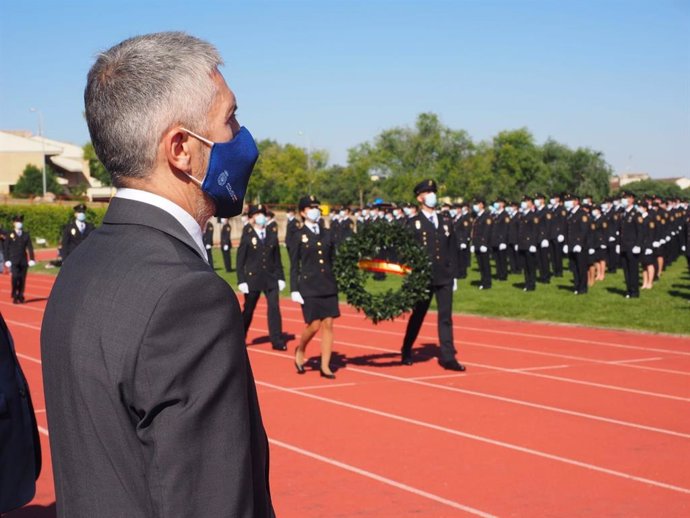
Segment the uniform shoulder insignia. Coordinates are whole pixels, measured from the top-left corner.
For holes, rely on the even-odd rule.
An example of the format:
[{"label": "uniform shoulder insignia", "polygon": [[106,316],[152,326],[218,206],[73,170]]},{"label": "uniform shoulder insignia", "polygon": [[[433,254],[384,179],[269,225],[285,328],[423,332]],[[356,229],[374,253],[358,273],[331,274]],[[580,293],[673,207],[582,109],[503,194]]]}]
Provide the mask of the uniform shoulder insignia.
[{"label": "uniform shoulder insignia", "polygon": [[596,230],[596,225],[595,223],[591,223],[590,227],[592,231]]},{"label": "uniform shoulder insignia", "polygon": [[534,224],[538,224],[539,223],[539,219],[540,218],[536,217],[533,219],[534,223]]},{"label": "uniform shoulder insignia", "polygon": [[643,219],[642,217],[638,217],[637,219],[638,223],[642,224],[643,223]]},{"label": "uniform shoulder insignia", "polygon": [[296,227],[297,229],[301,229],[303,225],[301,222],[296,222]]},{"label": "uniform shoulder insignia", "polygon": [[655,228],[655,224],[652,220],[649,225],[650,228]]},{"label": "uniform shoulder insignia", "polygon": [[469,226],[469,222],[467,220],[463,222],[463,224],[465,227]]},{"label": "uniform shoulder insignia", "polygon": [[13,233],[14,232],[10,233],[10,238],[13,239],[15,238],[15,234]]},{"label": "uniform shoulder insignia", "polygon": [[252,245],[255,246],[257,245],[257,241],[258,242],[256,237],[252,237],[251,242]]},{"label": "uniform shoulder insignia", "polygon": [[504,223],[510,223],[510,219],[509,217],[505,217],[504,221],[506,222]]},{"label": "uniform shoulder insignia", "polygon": [[307,243],[309,240],[308,236],[305,234],[307,233],[303,234],[302,235],[302,241],[303,243]]},{"label": "uniform shoulder insignia", "polygon": [[271,228],[272,232],[277,233],[277,227],[273,227]]},{"label": "uniform shoulder insignia", "polygon": [[421,230],[421,223],[418,218],[415,222],[415,228],[419,230],[420,228]]},{"label": "uniform shoulder insignia", "polygon": [[585,215],[582,216],[582,221],[586,223],[588,221],[588,217]]},{"label": "uniform shoulder insignia", "polygon": [[603,222],[602,225],[603,228],[607,228],[608,225],[607,222]]},{"label": "uniform shoulder insignia", "polygon": [[487,218],[486,222],[488,223],[486,224],[491,224],[493,220],[491,218]]},{"label": "uniform shoulder insignia", "polygon": [[72,228],[71,231],[71,235],[74,235],[72,236],[76,235],[76,229]]},{"label": "uniform shoulder insignia", "polygon": [[657,214],[656,216],[656,220],[659,221],[661,221],[662,218],[661,215]]},{"label": "uniform shoulder insignia", "polygon": [[661,219],[661,223],[664,224],[666,223],[665,219]]},{"label": "uniform shoulder insignia", "polygon": [[567,216],[567,212],[566,210],[562,210],[561,212],[561,216],[565,217]]},{"label": "uniform shoulder insignia", "polygon": [[551,213],[547,213],[546,216],[547,219],[552,219],[552,217]]},{"label": "uniform shoulder insignia", "polygon": [[616,213],[613,217],[613,219],[617,221],[619,218],[619,217]]}]

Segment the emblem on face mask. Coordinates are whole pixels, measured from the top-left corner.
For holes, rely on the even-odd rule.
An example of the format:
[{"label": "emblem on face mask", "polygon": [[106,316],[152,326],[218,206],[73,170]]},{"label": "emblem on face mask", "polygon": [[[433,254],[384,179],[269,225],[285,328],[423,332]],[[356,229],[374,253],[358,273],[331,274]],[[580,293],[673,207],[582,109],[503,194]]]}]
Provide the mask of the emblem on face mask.
[{"label": "emblem on face mask", "polygon": [[227,183],[228,177],[228,172],[224,170],[225,171],[222,171],[218,177],[217,182],[219,186],[223,186]]}]

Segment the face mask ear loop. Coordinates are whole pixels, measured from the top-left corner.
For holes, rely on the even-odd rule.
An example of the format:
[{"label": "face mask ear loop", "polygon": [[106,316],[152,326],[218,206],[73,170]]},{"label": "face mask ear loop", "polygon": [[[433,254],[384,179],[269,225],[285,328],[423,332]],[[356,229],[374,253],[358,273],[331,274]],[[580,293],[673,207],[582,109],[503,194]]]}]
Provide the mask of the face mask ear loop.
[{"label": "face mask ear loop", "polygon": [[181,129],[194,137],[212,147],[213,147],[214,143],[192,131],[187,129],[183,127],[181,127]]}]

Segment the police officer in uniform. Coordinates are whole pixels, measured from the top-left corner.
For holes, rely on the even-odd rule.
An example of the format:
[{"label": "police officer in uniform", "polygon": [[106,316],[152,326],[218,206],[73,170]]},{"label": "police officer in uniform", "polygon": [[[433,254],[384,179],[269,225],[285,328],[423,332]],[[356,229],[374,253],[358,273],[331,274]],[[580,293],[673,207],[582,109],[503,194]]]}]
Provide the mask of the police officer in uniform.
[{"label": "police officer in uniform", "polygon": [[535,213],[539,220],[539,224],[537,230],[537,265],[539,273],[539,281],[542,283],[549,283],[551,275],[550,269],[549,252],[550,243],[549,239],[552,214],[546,206],[545,201],[545,195],[538,193],[534,197]]},{"label": "police officer in uniform", "polygon": [[267,301],[269,336],[273,349],[278,350],[286,350],[282,332],[282,322],[279,304],[279,294],[286,286],[280,251],[277,227],[270,227],[267,223],[267,211],[263,205],[250,206],[248,210],[249,224],[244,227],[237,255],[237,270],[238,290],[245,295],[243,314],[245,337],[251,324],[255,308],[262,291]]},{"label": "police officer in uniform", "polygon": [[208,262],[212,269],[214,269],[212,250],[213,244],[213,239],[214,227],[211,221],[209,220],[206,225],[204,232],[202,236],[202,240],[206,250]]},{"label": "police officer in uniform", "polygon": [[472,207],[476,217],[473,223],[471,238],[471,252],[475,253],[481,277],[479,289],[490,289],[492,285],[489,248],[491,239],[493,220],[489,212],[485,210],[486,202],[482,199],[476,199]]},{"label": "police officer in uniform", "polygon": [[299,199],[299,211],[304,223],[294,234],[290,247],[290,256],[291,266],[290,275],[292,300],[301,304],[303,316],[306,325],[295,352],[295,367],[298,374],[305,374],[304,359],[306,347],[317,332],[321,329],[321,353],[320,376],[329,379],[335,379],[330,364],[333,340],[333,320],[340,316],[337,293],[337,286],[332,266],[335,249],[335,244],[328,229],[322,227],[319,223],[321,219],[320,202],[314,195]]},{"label": "police officer in uniform", "polygon": [[548,232],[550,244],[550,254],[554,277],[559,278],[563,276],[563,247],[565,240],[567,211],[563,205],[561,195],[557,194],[551,198],[550,221]]},{"label": "police officer in uniform", "polygon": [[507,269],[508,259],[508,233],[510,221],[510,217],[505,210],[506,201],[500,197],[494,204],[495,211],[492,216],[494,221],[493,228],[491,235],[491,247],[495,262],[497,280],[503,281],[507,280],[508,268]]},{"label": "police officer in uniform", "polygon": [[539,239],[539,231],[540,219],[535,210],[532,196],[525,195],[521,203],[521,211],[518,224],[518,235],[517,250],[521,261],[524,266],[524,272],[525,284],[524,291],[534,291],[536,287],[536,276],[537,246]]},{"label": "police officer in uniform", "polygon": [[453,293],[457,288],[456,274],[457,270],[457,248],[452,220],[449,216],[437,215],[435,211],[437,186],[435,181],[429,179],[420,183],[413,189],[421,208],[416,216],[408,220],[408,226],[413,232],[418,242],[428,253],[432,268],[432,276],[428,298],[419,301],[415,306],[409,319],[401,351],[403,365],[413,365],[412,347],[418,335],[431,301],[431,297],[435,294],[438,307],[438,332],[440,347],[439,365],[445,369],[455,371],[464,371],[465,367],[457,361],[453,336],[452,311]]},{"label": "police officer in uniform", "polygon": [[288,251],[290,251],[292,239],[296,231],[301,227],[301,223],[295,216],[294,209],[288,209],[286,214],[287,220],[285,238],[285,244]]},{"label": "police officer in uniform", "polygon": [[621,266],[624,271],[626,286],[626,298],[639,298],[639,267],[640,255],[642,251],[641,246],[641,231],[640,227],[643,221],[634,206],[635,200],[635,195],[631,192],[623,192],[621,200],[621,204],[623,208],[620,224],[620,244]]},{"label": "police officer in uniform", "polygon": [[467,271],[470,265],[471,256],[470,252],[472,223],[472,217],[466,203],[462,203],[458,208],[460,212],[454,224],[454,229],[456,237],[456,243],[458,247],[458,272],[456,276],[459,280],[467,278]]},{"label": "police officer in uniform", "polygon": [[232,268],[231,251],[232,247],[231,232],[231,226],[227,218],[221,218],[221,230],[220,234],[221,254],[223,258],[225,270],[227,272],[233,272]]},{"label": "police officer in uniform", "polygon": [[569,211],[566,221],[566,243],[562,250],[567,254],[570,261],[570,267],[573,273],[574,294],[584,294],[588,292],[587,277],[588,246],[589,220],[589,216],[580,207],[580,197],[574,194],[566,196],[565,202],[566,207]]},{"label": "police officer in uniform", "polygon": [[84,239],[85,240],[94,228],[94,226],[86,221],[86,206],[83,204],[79,204],[74,207],[75,219],[63,228],[62,239],[62,257],[64,261]]},{"label": "police officer in uniform", "polygon": [[18,304],[25,303],[24,292],[27,272],[28,268],[35,265],[35,258],[31,238],[29,233],[23,229],[23,215],[17,215],[13,217],[13,230],[9,232],[4,243],[4,250],[5,266],[10,269],[12,277],[11,282],[12,289],[11,292],[13,303]]}]

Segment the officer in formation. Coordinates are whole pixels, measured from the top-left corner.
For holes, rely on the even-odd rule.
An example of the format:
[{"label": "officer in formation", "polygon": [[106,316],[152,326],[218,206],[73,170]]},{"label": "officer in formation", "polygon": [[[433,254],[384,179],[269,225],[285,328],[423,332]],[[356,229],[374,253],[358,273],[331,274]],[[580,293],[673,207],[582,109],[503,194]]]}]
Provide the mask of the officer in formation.
[{"label": "officer in formation", "polygon": [[263,205],[249,206],[247,215],[249,223],[244,227],[237,254],[237,278],[239,291],[244,294],[243,322],[246,336],[252,321],[255,308],[261,293],[265,295],[267,302],[269,337],[274,350],[286,350],[282,329],[282,322],[279,304],[279,294],[286,286],[284,272],[281,257],[277,226],[269,226],[266,209]]},{"label": "officer in formation", "polygon": [[14,304],[23,304],[25,301],[24,293],[27,273],[29,267],[35,266],[35,259],[33,247],[30,235],[23,227],[23,215],[16,215],[12,218],[13,224],[13,228],[7,235],[4,241],[4,257],[5,261],[4,266],[11,270],[11,296]]},{"label": "officer in formation", "polygon": [[202,241],[206,249],[207,257],[208,262],[212,269],[214,269],[212,250],[213,246],[213,240],[214,228],[213,223],[209,220],[207,223],[202,236]]},{"label": "officer in formation", "polygon": [[64,227],[61,240],[61,251],[62,259],[66,260],[69,255],[76,249],[78,245],[82,243],[94,229],[93,225],[86,221],[86,207],[83,203],[74,206],[74,219]]},{"label": "officer in formation", "polygon": [[232,266],[231,251],[232,247],[231,228],[228,218],[220,218],[221,228],[220,236],[221,254],[223,258],[225,270],[228,273],[233,271]]},{"label": "officer in formation", "polygon": [[407,221],[418,242],[428,254],[432,268],[431,284],[429,288],[429,297],[416,304],[409,319],[401,351],[403,365],[413,365],[412,347],[418,335],[431,301],[431,297],[435,295],[438,307],[438,334],[440,345],[439,365],[445,369],[455,371],[464,371],[465,367],[456,360],[457,352],[454,345],[452,311],[453,293],[457,288],[457,244],[451,216],[442,212],[437,213],[435,209],[437,202],[437,186],[434,180],[424,180],[413,189],[420,208],[419,213]]}]

